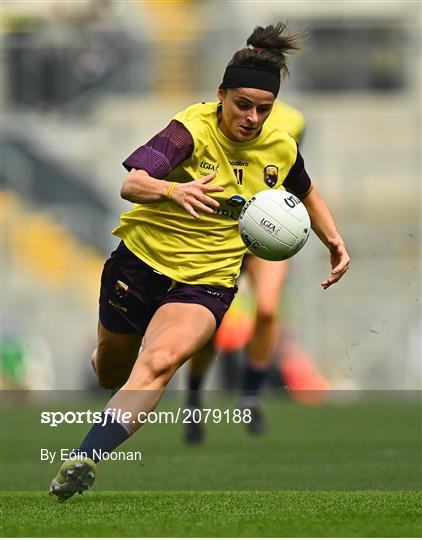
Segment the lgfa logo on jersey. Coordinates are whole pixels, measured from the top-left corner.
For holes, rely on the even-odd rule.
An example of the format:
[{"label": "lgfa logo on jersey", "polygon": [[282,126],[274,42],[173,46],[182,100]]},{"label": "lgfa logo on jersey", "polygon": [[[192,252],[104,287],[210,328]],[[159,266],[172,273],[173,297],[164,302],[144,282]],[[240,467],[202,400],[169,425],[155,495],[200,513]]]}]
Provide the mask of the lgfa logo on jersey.
[{"label": "lgfa logo on jersey", "polygon": [[212,172],[217,172],[219,168],[219,164],[213,164],[206,161],[201,161],[199,168],[207,171],[207,174],[210,174]]},{"label": "lgfa logo on jersey", "polygon": [[274,165],[267,165],[264,169],[264,181],[267,186],[271,188],[275,186],[277,184],[278,178],[278,167]]}]

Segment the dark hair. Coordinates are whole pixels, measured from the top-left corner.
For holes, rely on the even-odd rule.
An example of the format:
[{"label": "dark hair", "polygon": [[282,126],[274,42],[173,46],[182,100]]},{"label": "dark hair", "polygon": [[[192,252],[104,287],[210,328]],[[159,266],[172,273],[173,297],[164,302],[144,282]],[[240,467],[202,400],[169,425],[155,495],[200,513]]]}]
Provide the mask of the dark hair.
[{"label": "dark hair", "polygon": [[237,51],[232,58],[228,65],[233,65],[250,66],[280,72],[282,77],[289,74],[287,63],[287,56],[297,50],[301,50],[302,47],[300,38],[302,34],[300,32],[285,34],[287,27],[286,23],[279,22],[265,27],[257,26],[247,40],[247,46]]}]

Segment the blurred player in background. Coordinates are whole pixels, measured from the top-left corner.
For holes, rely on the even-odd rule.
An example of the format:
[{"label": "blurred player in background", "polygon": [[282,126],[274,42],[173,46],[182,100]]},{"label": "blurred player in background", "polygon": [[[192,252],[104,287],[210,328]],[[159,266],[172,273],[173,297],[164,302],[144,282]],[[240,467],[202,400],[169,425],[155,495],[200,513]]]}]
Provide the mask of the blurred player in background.
[{"label": "blurred player in background", "polygon": [[[259,393],[266,378],[271,364],[271,355],[277,332],[278,313],[288,268],[287,261],[275,262],[262,259],[248,253],[244,258],[242,269],[248,276],[256,300],[256,309],[253,334],[246,348],[241,383],[241,407],[251,409],[251,422],[244,424],[251,433],[258,434],[262,433],[267,429],[262,411],[259,405]],[[189,364],[187,407],[193,410],[202,408],[201,390],[207,370],[215,354],[214,342],[210,342],[192,358]],[[267,125],[273,126],[288,132],[295,140],[299,144],[303,136],[305,124],[303,115],[298,109],[276,100],[270,115],[266,121]],[[204,435],[203,427],[200,422],[192,422],[184,424],[185,430],[184,436],[186,441],[193,444],[201,442]]]},{"label": "blurred player in background", "polygon": [[[135,205],[122,215],[119,227],[113,231],[122,241],[105,264],[101,281],[98,343],[93,360],[100,384],[108,389],[124,384],[105,406],[100,423],[95,423],[74,453],[74,458],[64,462],[50,486],[50,492],[62,501],[89,488],[95,480],[96,463],[104,452],[112,452],[141,427],[148,413],[155,408],[166,386],[179,367],[211,341],[237,290],[235,284],[246,249],[238,233],[239,204],[235,216],[232,201],[247,200],[266,187],[268,180],[263,171],[267,166],[278,167],[278,174],[269,187],[277,189],[284,187],[302,199],[311,218],[312,228],[330,252],[331,273],[320,285],[325,289],[338,281],[348,269],[349,257],[330,211],[310,179],[294,139],[278,127],[265,124],[279,90],[282,75],[287,73],[287,54],[299,48],[298,35],[286,35],[286,25],[280,23],[263,28],[258,26],[248,39],[247,46],[236,52],[226,69],[218,93],[219,102],[195,104],[175,116],[168,126],[125,160],[124,165],[130,171],[122,186],[121,196]],[[249,163],[243,175],[236,174],[231,162]]]}]

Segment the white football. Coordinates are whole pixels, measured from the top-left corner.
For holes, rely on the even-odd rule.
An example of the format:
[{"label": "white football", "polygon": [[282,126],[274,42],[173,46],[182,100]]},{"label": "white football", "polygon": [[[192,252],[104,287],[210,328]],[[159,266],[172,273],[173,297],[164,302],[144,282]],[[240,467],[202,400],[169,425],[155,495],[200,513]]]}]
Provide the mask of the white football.
[{"label": "white football", "polygon": [[259,192],[244,205],[239,218],[239,229],[242,240],[250,251],[255,255],[266,260],[277,261],[288,259],[296,254],[305,244],[309,236],[311,227],[309,215],[303,203],[295,196],[285,190],[266,190]]}]

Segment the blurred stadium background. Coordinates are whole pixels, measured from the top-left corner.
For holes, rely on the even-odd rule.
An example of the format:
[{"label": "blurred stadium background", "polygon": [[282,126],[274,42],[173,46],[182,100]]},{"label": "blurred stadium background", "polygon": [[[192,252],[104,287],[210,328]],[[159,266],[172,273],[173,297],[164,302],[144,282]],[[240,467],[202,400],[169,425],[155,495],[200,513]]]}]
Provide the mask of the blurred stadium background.
[{"label": "blurred stadium background", "polygon": [[[3,1],[1,25],[3,43],[1,51],[2,219],[2,349],[3,383],[9,388],[22,381],[30,388],[86,389],[91,376],[89,360],[95,341],[99,279],[104,259],[118,242],[110,233],[127,204],[118,195],[125,172],[120,163],[130,152],[167,124],[172,115],[194,101],[213,100],[225,65],[255,25],[288,19],[292,29],[306,30],[305,52],[291,59],[291,78],[285,82],[280,97],[303,111],[308,123],[303,148],[308,170],[333,209],[353,260],[352,271],[338,286],[324,293],[318,284],[328,271],[327,253],[314,237],[292,262],[285,308],[300,340],[333,389],[415,390],[421,388],[421,219],[421,118],[420,114],[421,4],[413,1],[257,2],[167,1]],[[219,386],[222,373],[215,367],[209,385]],[[184,384],[180,374],[173,386]]]}]

